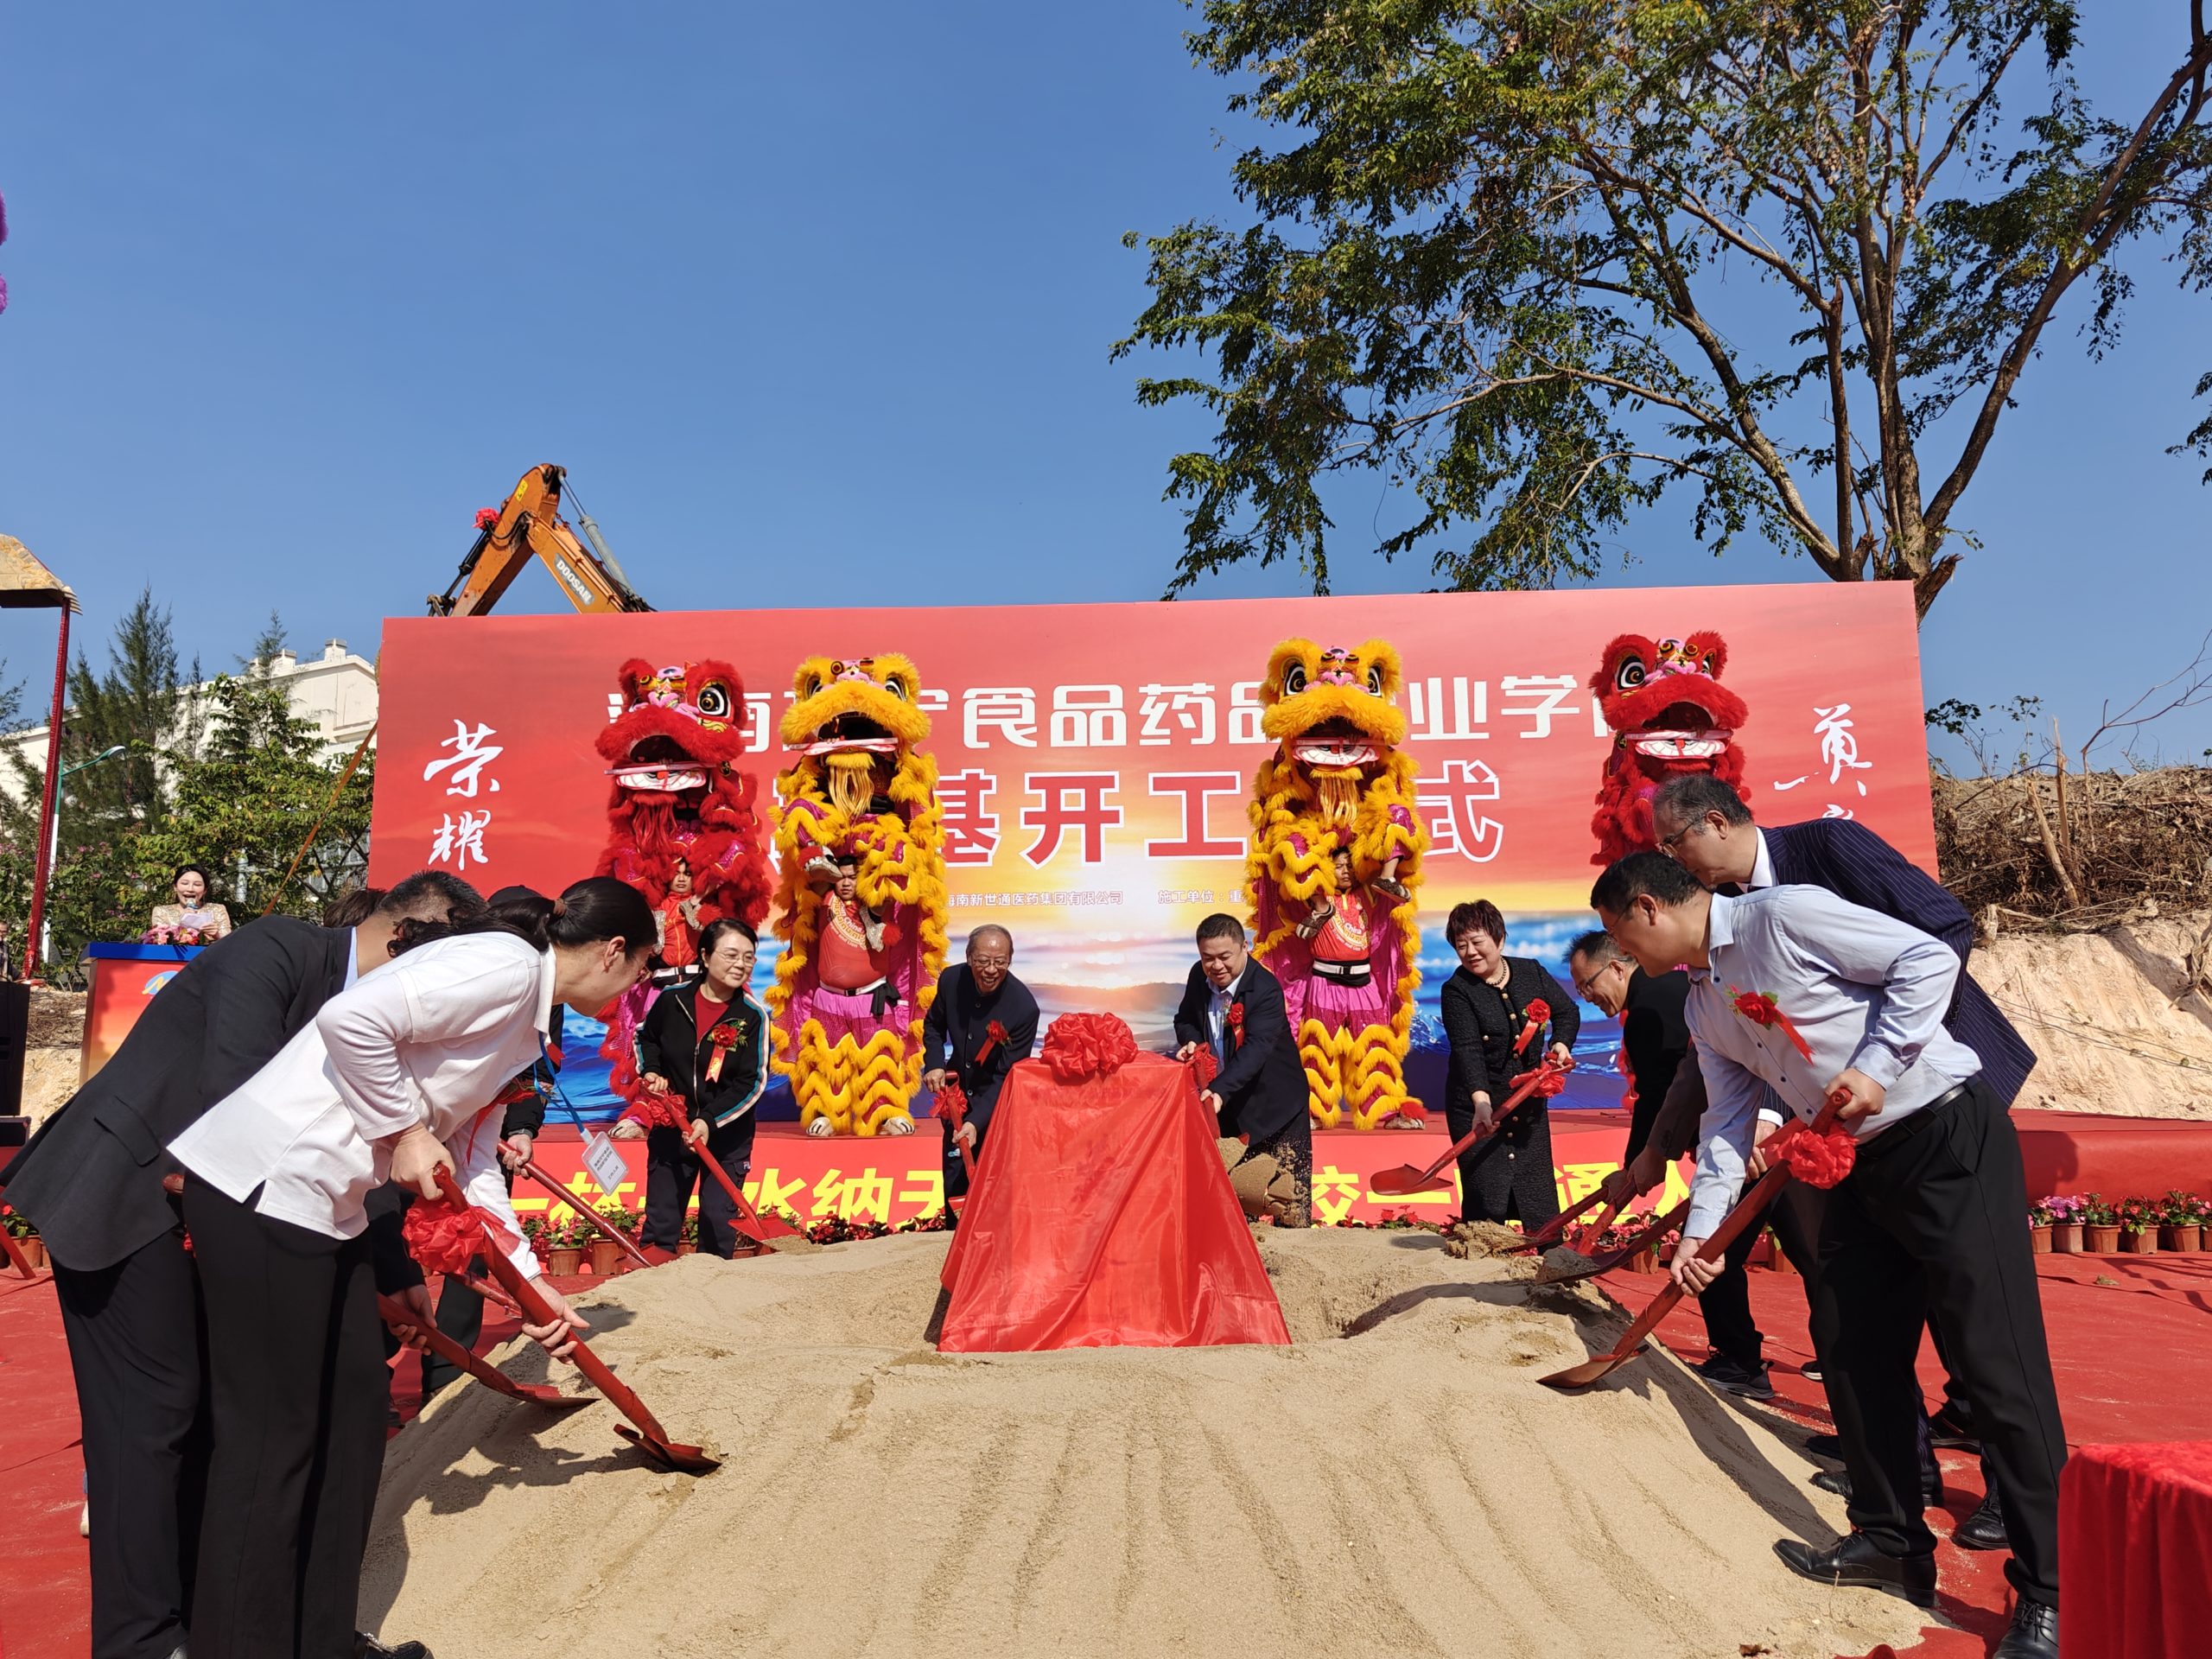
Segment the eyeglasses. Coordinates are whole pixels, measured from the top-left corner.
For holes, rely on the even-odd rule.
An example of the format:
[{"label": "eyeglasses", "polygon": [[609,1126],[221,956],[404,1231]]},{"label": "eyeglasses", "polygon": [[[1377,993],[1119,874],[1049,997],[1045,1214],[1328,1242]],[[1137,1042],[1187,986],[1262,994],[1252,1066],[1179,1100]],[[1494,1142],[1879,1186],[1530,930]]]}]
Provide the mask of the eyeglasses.
[{"label": "eyeglasses", "polygon": [[1005,969],[1010,966],[1011,957],[979,955],[968,957],[969,965],[973,968],[984,969]]},{"label": "eyeglasses", "polygon": [[1672,835],[1660,839],[1656,844],[1657,850],[1670,857],[1676,857],[1679,843],[1694,830],[1702,827],[1702,820],[1694,820],[1684,825]]},{"label": "eyeglasses", "polygon": [[1585,1001],[1594,1001],[1591,994],[1592,988],[1599,980],[1618,963],[1616,960],[1610,960],[1586,977],[1573,976],[1573,983],[1577,993]]}]

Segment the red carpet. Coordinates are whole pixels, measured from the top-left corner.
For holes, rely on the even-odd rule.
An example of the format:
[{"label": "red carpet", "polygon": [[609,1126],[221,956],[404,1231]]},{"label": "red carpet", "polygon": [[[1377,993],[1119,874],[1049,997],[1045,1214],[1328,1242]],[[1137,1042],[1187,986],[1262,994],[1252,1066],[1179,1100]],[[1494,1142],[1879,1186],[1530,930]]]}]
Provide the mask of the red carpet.
[{"label": "red carpet", "polygon": [[[2212,1365],[2212,1256],[2041,1257],[2043,1299],[2069,1440],[2075,1444],[2212,1440],[2212,1394],[2200,1386]],[[0,1650],[14,1659],[83,1659],[86,1650],[85,1547],[75,1529],[80,1498],[75,1406],[51,1281],[29,1283],[0,1279],[0,1511],[10,1521],[6,1571],[0,1573]],[[1937,1611],[1960,1630],[1930,1629],[1898,1659],[1980,1659],[2003,1626],[2009,1604],[2000,1558],[1957,1551],[1944,1543],[1938,1556],[1943,1597]],[[1776,1385],[1789,1414],[1807,1427],[1828,1427],[1819,1388],[1797,1374],[1810,1356],[1801,1282],[1795,1277],[1761,1271],[1752,1273],[1753,1308],[1767,1336]],[[1948,1520],[1931,1517],[1941,1533],[1970,1513],[1981,1497],[1977,1464],[1967,1456],[1943,1452]],[[1661,1338],[1691,1363],[1706,1357],[1701,1319],[1688,1306],[1661,1325]],[[1613,1274],[1601,1282],[1631,1311],[1638,1311],[1663,1282],[1659,1277]],[[397,1382],[411,1409],[415,1370],[403,1359]],[[1940,1373],[1924,1354],[1923,1376],[1933,1393]]]}]

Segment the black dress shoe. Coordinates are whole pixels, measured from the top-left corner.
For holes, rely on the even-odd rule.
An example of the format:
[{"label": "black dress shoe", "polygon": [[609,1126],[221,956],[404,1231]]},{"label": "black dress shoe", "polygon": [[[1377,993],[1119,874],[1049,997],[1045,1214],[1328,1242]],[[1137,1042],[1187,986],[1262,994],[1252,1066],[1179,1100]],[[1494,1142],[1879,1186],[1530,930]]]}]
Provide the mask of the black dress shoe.
[{"label": "black dress shoe", "polygon": [[1776,1555],[1792,1571],[1807,1579],[1828,1585],[1875,1588],[1899,1597],[1921,1608],[1935,1605],[1936,1573],[1933,1554],[1903,1558],[1885,1556],[1860,1534],[1853,1533],[1826,1551],[1790,1538],[1778,1541],[1773,1546]]},{"label": "black dress shoe", "polygon": [[2056,1659],[2059,1653],[2056,1608],[2023,1599],[2017,1604],[2009,1629],[1993,1651],[1991,1659]]},{"label": "black dress shoe", "polygon": [[1982,1551],[2010,1550],[2009,1541],[2000,1506],[1995,1493],[1990,1493],[1966,1521],[1960,1523],[1954,1532],[1954,1541],[1961,1548]]},{"label": "black dress shoe", "polygon": [[[1811,1477],[1809,1484],[1849,1500],[1852,1490],[1847,1474],[1840,1471],[1820,1471]],[[1922,1477],[1922,1493],[1924,1508],[1940,1508],[1943,1503],[1944,1489],[1940,1469],[1923,1470]]]},{"label": "black dress shoe", "polygon": [[385,1645],[377,1637],[364,1632],[356,1632],[355,1659],[434,1659],[431,1652],[423,1643],[415,1641],[404,1642],[396,1645]]}]

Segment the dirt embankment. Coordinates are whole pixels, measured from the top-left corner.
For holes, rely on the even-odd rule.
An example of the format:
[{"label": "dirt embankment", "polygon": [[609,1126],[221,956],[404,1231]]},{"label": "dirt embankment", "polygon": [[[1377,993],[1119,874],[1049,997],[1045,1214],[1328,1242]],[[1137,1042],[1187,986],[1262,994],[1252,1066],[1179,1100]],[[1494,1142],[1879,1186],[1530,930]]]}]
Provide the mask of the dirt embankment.
[{"label": "dirt embankment", "polygon": [[[1751,1414],[1723,1402],[1657,1350],[1588,1395],[1556,1395],[1535,1379],[1617,1340],[1623,1319],[1587,1288],[1535,1290],[1528,1260],[1452,1259],[1434,1235],[1321,1230],[1262,1236],[1294,1346],[948,1356],[929,1345],[944,1239],[920,1236],[728,1264],[702,1255],[616,1281],[588,1302],[596,1341],[679,1440],[707,1441],[726,1461],[704,1478],[654,1471],[617,1440],[604,1403],[560,1418],[463,1385],[391,1442],[364,1580],[363,1628],[489,1659],[531,1659],[588,1632],[630,1651],[688,1659],[747,1653],[959,1659],[1019,1656],[1513,1655],[1529,1659],[1615,1654],[1666,1659],[1758,1651],[1805,1659],[1907,1640],[1922,1617],[1889,1598],[1795,1580],[1770,1553],[1783,1535],[1829,1541],[1844,1525],[1840,1504],[1805,1484],[1813,1465]],[[519,1377],[546,1373],[535,1349],[499,1357]]]},{"label": "dirt embankment", "polygon": [[78,1086],[82,1034],[87,999],[85,993],[35,988],[31,991],[22,1094],[22,1112],[35,1122],[40,1122],[68,1099]]},{"label": "dirt embankment", "polygon": [[2021,1098],[2024,1105],[2126,1116],[2212,1118],[2212,989],[2201,976],[2212,910],[2116,923],[2097,932],[2007,932],[1976,948],[1971,970],[2037,1052],[2039,1061]]}]

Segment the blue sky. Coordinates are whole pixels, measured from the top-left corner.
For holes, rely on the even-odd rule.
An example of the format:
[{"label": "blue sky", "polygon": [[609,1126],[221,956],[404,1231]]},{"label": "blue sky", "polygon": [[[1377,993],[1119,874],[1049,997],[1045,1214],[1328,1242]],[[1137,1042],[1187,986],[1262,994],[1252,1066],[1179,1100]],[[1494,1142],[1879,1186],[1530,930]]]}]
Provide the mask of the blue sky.
[{"label": "blue sky", "polygon": [[[1181,518],[1160,497],[1166,457],[1206,435],[1196,412],[1140,410],[1131,384],[1157,365],[1107,360],[1147,296],[1121,232],[1230,213],[1223,83],[1188,62],[1178,4],[836,6],[16,7],[0,24],[0,180],[13,232],[0,257],[14,300],[0,323],[0,525],[41,553],[84,597],[94,645],[143,583],[173,607],[183,650],[226,667],[274,607],[303,652],[333,634],[372,651],[383,615],[417,614],[469,544],[472,518],[533,461],[560,461],[642,590],[663,608],[824,603],[847,596],[1008,601],[1153,598],[1173,569]],[[2077,743],[2107,696],[2120,702],[2188,659],[2212,616],[2203,463],[2162,453],[2198,417],[2190,387],[2212,362],[2206,304],[2139,261],[2142,285],[2120,352],[2091,365],[2072,337],[2087,296],[2072,299],[1961,514],[1980,542],[1923,635],[1928,700],[2041,694]],[[1815,580],[1808,563],[1747,543],[1716,563],[1669,510],[1637,524],[1608,584]],[[2082,69],[2094,92],[2176,56],[2164,7],[2093,7]],[[1361,522],[1389,506],[1344,496],[1335,569],[1340,591],[1422,588],[1427,569],[1355,556]],[[48,623],[0,617],[10,675],[43,678]],[[1298,573],[1281,567],[1214,580],[1211,596],[1302,592]],[[2212,746],[2212,709],[2162,728],[2170,756]],[[549,579],[531,572],[506,608],[561,609]]]}]

